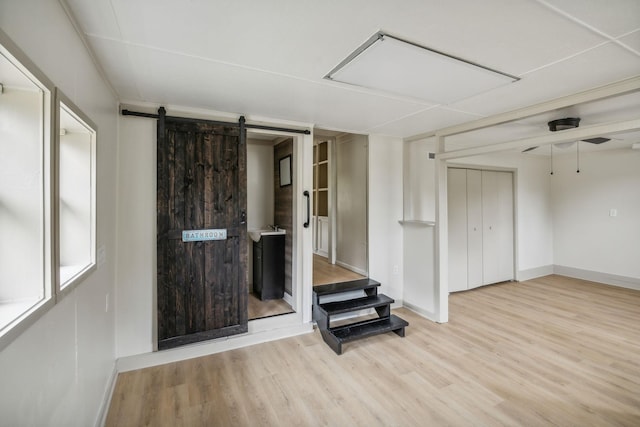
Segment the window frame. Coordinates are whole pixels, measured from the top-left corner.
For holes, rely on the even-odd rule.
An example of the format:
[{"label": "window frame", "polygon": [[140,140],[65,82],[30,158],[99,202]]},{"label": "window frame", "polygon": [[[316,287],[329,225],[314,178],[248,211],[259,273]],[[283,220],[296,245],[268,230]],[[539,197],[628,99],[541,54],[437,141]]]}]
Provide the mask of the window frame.
[{"label": "window frame", "polygon": [[42,196],[42,226],[41,247],[37,249],[42,257],[43,276],[42,280],[43,298],[30,308],[16,317],[0,330],[0,351],[34,323],[56,303],[54,255],[55,251],[53,234],[55,225],[53,221],[54,217],[52,192],[55,175],[53,144],[54,139],[55,91],[55,85],[46,76],[0,28],[0,53],[7,58],[9,62],[18,69],[42,91],[42,114],[39,131],[41,160],[42,164]]},{"label": "window frame", "polygon": [[[55,167],[53,193],[54,222],[55,226],[54,231],[55,249],[54,256],[55,286],[56,298],[60,300],[74,289],[97,269],[97,170],[97,138],[98,132],[97,125],[57,87],[55,91],[54,147]],[[91,190],[90,202],[91,206],[90,213],[90,262],[77,272],[64,283],[62,282],[60,261],[61,257],[61,244],[62,240],[60,222],[60,181],[61,113],[64,104],[67,113],[80,122],[88,131],[91,136],[90,147],[90,168]]]}]

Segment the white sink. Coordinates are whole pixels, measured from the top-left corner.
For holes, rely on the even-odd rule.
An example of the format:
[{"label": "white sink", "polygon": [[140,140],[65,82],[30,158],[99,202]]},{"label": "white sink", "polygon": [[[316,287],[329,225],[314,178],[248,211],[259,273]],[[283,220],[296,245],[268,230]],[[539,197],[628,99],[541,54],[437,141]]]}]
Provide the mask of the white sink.
[{"label": "white sink", "polygon": [[253,241],[258,242],[262,236],[275,235],[282,235],[286,234],[286,230],[282,229],[275,230],[269,229],[264,229],[260,230],[253,230],[248,232],[250,236]]}]

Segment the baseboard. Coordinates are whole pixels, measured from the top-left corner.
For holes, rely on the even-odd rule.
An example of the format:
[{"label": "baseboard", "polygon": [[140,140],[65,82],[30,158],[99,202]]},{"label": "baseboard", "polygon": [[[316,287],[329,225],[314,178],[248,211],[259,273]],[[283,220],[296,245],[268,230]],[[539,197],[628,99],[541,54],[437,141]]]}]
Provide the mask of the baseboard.
[{"label": "baseboard", "polygon": [[518,271],[516,278],[517,281],[524,281],[533,279],[549,275],[554,274],[554,265],[546,265],[544,266],[538,267],[530,269]]},{"label": "baseboard", "polygon": [[104,426],[105,424],[116,383],[118,372],[116,363],[114,362],[112,371],[109,378],[108,382],[105,388],[105,392],[103,397],[102,402],[97,415],[95,426],[98,427]]},{"label": "baseboard", "polygon": [[636,290],[640,290],[640,279],[631,277],[622,276],[611,274],[593,271],[558,265],[554,265],[554,274],[585,280]]},{"label": "baseboard", "polygon": [[313,331],[313,323],[305,323],[281,328],[222,338],[204,343],[198,343],[178,348],[124,357],[117,359],[117,373],[124,372],[170,363],[213,354],[276,340],[309,333]]},{"label": "baseboard", "polygon": [[412,311],[421,316],[434,322],[438,322],[438,316],[433,312],[421,308],[405,301],[402,306]]},{"label": "baseboard", "polygon": [[368,274],[366,271],[343,262],[338,260],[336,260],[336,265],[338,265],[349,270],[357,273],[366,277]]}]

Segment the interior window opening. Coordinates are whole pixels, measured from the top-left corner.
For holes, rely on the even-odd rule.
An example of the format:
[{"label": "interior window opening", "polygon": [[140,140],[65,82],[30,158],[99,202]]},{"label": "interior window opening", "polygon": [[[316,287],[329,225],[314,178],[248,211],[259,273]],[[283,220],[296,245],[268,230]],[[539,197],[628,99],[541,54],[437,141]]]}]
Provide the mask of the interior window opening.
[{"label": "interior window opening", "polygon": [[60,101],[59,142],[59,164],[58,168],[59,184],[59,248],[60,288],[63,289],[78,280],[95,266],[95,171],[96,134],[95,126],[90,125],[87,119],[80,118],[67,103]]},{"label": "interior window opening", "polygon": [[4,46],[0,45],[0,269],[0,336],[4,336],[15,325],[51,298],[51,289],[49,233],[50,227],[48,215],[50,179],[49,175],[50,107],[51,91],[35,77]]}]

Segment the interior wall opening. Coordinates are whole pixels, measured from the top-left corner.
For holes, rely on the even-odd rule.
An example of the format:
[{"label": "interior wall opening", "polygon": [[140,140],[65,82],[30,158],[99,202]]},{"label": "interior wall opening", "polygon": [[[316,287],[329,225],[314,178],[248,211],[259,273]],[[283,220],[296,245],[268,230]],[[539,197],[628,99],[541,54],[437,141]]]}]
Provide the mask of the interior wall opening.
[{"label": "interior wall opening", "polygon": [[297,312],[294,274],[294,193],[293,173],[296,160],[294,154],[294,138],[287,136],[251,131],[247,135],[247,174],[248,286],[249,297],[248,310],[249,321]]},{"label": "interior wall opening", "polygon": [[368,136],[362,135],[315,129],[314,134],[313,163],[313,201],[312,216],[313,238],[313,286],[324,284],[355,280],[368,276],[368,237],[367,233],[368,213]]}]

